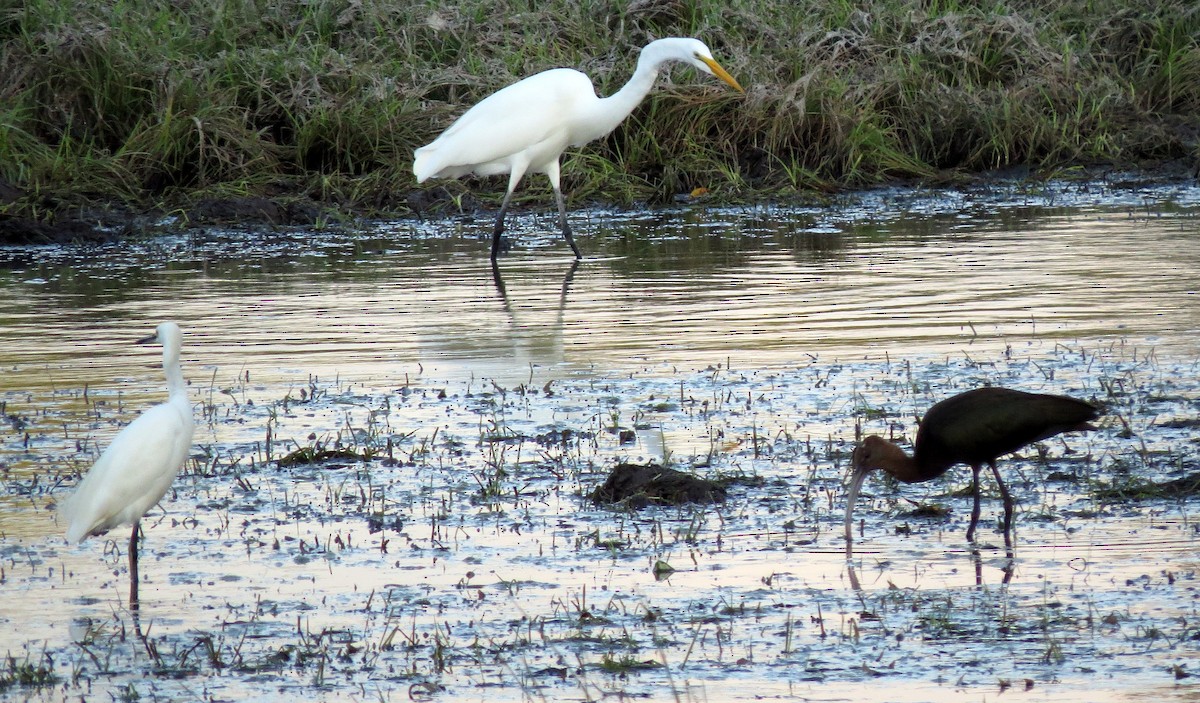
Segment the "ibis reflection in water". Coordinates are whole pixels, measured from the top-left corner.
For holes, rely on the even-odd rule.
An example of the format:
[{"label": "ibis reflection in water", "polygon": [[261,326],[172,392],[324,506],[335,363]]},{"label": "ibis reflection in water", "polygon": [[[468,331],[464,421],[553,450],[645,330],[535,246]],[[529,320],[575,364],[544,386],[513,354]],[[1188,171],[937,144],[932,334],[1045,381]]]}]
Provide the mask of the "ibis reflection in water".
[{"label": "ibis reflection in water", "polygon": [[1030,444],[1065,432],[1096,429],[1089,423],[1101,414],[1101,408],[1088,402],[1066,396],[1031,393],[998,387],[986,387],[965,392],[938,402],[929,409],[920,423],[912,456],[907,455],[900,447],[878,436],[867,436],[854,451],[845,520],[846,557],[852,556],[852,514],[860,489],[871,471],[882,470],[904,483],[917,483],[935,479],[957,464],[968,464],[972,470],[973,508],[966,539],[973,543],[980,512],[979,474],[983,464],[988,464],[997,482],[1004,504],[1004,535],[1008,556],[1013,554],[1012,536],[1013,500],[996,466],[996,459]]}]

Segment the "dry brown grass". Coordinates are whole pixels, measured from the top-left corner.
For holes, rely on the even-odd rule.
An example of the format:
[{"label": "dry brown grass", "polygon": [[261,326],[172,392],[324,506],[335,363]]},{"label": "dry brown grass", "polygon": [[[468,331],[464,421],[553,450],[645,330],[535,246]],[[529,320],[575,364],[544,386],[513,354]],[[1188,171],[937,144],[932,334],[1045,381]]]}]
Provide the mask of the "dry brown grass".
[{"label": "dry brown grass", "polygon": [[467,106],[507,83],[544,68],[567,64],[590,72],[602,93],[612,92],[629,76],[638,47],[661,35],[704,37],[725,66],[749,88],[746,96],[731,95],[680,69],[614,134],[569,157],[565,186],[575,200],[629,203],[704,186],[717,198],[740,201],[904,178],[944,178],[1015,165],[1052,171],[1069,165],[1195,158],[1200,127],[1200,9],[1192,3],[1018,2],[984,11],[969,3],[829,3],[759,0],[734,6],[702,0],[641,0],[607,3],[379,3],[177,3],[169,7],[137,1],[118,5],[6,0],[0,14],[0,179],[27,194],[1,207],[10,212],[98,196],[146,207],[223,193],[308,195],[351,207],[406,211],[412,149],[431,139]]}]

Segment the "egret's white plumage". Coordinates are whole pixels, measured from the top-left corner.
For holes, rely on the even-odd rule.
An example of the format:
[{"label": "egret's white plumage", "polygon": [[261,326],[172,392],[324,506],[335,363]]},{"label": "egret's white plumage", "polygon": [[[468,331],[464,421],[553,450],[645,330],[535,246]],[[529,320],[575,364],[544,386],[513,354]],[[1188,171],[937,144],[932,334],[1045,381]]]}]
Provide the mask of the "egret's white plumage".
[{"label": "egret's white plumage", "polygon": [[618,93],[605,98],[598,97],[589,77],[578,70],[562,68],[548,70],[522,80],[491,95],[472,107],[431,143],[415,151],[413,170],[419,183],[434,177],[456,178],[472,173],[483,176],[510,173],[508,188],[494,227],[491,256],[494,260],[499,249],[505,213],[515,188],[526,173],[546,173],[556,195],[562,233],[578,259],[580,255],[566,219],[565,203],[560,188],[560,154],[569,146],[579,146],[608,134],[622,122],[650,91],[663,64],[674,61],[688,63],[742,91],[738,82],[715,61],[705,43],[692,38],[668,38],[652,42],[642,49],[634,74]]},{"label": "egret's white plumage", "polygon": [[194,430],[194,420],[180,366],[181,330],[175,322],[162,322],[154,334],[137,343],[160,342],[163,346],[163,364],[170,396],[166,402],[148,409],[120,432],[108,446],[71,495],[61,504],[59,511],[67,526],[66,535],[69,542],[78,543],[90,536],[103,534],[117,526],[130,523],[133,527],[130,546],[131,601],[136,602],[137,569],[136,542],[139,521],[168,491],[189,453]]}]

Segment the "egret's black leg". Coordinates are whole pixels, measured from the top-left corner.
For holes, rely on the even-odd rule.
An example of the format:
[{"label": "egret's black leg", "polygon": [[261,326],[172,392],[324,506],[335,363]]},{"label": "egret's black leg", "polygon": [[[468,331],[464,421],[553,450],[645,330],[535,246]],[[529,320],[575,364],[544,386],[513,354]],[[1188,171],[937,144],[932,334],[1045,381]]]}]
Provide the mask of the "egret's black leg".
[{"label": "egret's black leg", "polygon": [[564,277],[561,288],[560,297],[559,314],[561,319],[562,311],[565,307],[567,295],[574,276],[579,267],[580,263],[578,258],[570,264],[567,274]]},{"label": "egret's black leg", "polygon": [[568,223],[565,204],[565,200],[560,189],[556,186],[554,188],[559,214],[559,222],[562,234],[574,253],[577,260],[582,258],[580,251],[575,243],[571,229]]},{"label": "egret's black leg", "polygon": [[139,598],[138,594],[139,586],[138,557],[138,546],[139,522],[135,521],[133,525],[129,545],[130,596],[130,609],[137,610],[139,606]]},{"label": "egret's black leg", "polygon": [[1007,554],[1010,558],[1013,556],[1013,548],[1012,531],[1014,512],[1014,502],[1006,486],[1001,477],[994,460],[989,462],[990,467],[998,486],[1003,500],[1004,508],[1004,521],[1003,525],[1005,542]]},{"label": "egret's black leg", "polygon": [[967,533],[967,538],[968,542],[974,542],[974,535],[980,515],[980,498],[979,473],[981,469],[980,465],[976,464],[972,466],[972,482],[973,504],[971,519]]},{"label": "egret's black leg", "polygon": [[508,301],[506,289],[499,267],[493,256],[491,264],[494,285],[507,311],[508,305]]},{"label": "egret's black leg", "polygon": [[510,188],[503,201],[495,223],[490,258],[494,262],[502,247],[502,236],[504,229],[504,220],[513,192]]}]

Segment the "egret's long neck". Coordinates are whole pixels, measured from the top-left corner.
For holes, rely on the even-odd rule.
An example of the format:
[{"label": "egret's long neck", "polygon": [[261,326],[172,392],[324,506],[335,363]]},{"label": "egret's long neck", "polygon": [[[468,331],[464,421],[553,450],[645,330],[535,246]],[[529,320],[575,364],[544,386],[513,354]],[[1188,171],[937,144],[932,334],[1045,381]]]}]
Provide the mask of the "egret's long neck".
[{"label": "egret's long neck", "polygon": [[661,63],[648,58],[643,54],[632,77],[618,92],[599,101],[604,108],[598,112],[595,125],[598,132],[597,137],[606,135],[618,126],[640,103],[653,87],[658,74]]},{"label": "egret's long neck", "polygon": [[187,395],[185,382],[182,373],[180,362],[180,345],[179,340],[170,340],[164,345],[163,360],[163,366],[166,377],[170,399],[182,398],[186,401]]}]

